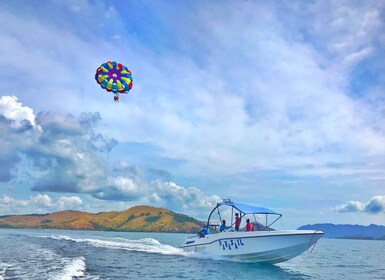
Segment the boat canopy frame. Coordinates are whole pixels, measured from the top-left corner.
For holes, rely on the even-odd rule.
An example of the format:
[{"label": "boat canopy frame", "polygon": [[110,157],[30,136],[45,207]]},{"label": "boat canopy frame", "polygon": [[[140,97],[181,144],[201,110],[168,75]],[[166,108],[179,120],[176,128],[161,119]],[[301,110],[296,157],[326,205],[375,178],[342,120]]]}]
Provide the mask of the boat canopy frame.
[{"label": "boat canopy frame", "polygon": [[[218,209],[218,213],[221,221],[221,218],[220,213],[218,208],[221,206],[227,206],[232,208],[232,214],[231,214],[233,217],[233,212],[235,208],[239,212],[241,216],[240,218],[244,217],[246,215],[265,214],[265,225],[267,229],[279,219],[283,216],[281,215],[283,214],[277,213],[267,208],[263,207],[259,207],[251,205],[238,203],[234,203],[232,200],[228,199],[223,199],[222,202],[218,202],[216,206],[210,213],[207,222],[207,228],[209,228],[210,224],[210,220],[212,215],[214,211]],[[268,219],[267,218],[268,215],[275,215],[279,216],[268,225],[267,224]]]}]

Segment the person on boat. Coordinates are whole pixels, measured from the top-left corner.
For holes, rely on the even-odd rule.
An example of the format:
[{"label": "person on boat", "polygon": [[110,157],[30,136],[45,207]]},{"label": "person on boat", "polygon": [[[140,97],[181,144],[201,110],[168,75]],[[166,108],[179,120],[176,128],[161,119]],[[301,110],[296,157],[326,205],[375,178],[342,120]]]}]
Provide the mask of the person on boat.
[{"label": "person on boat", "polygon": [[198,236],[200,237],[204,237],[206,235],[210,234],[210,232],[208,228],[209,227],[204,227],[203,229],[198,232]]},{"label": "person on boat", "polygon": [[222,223],[219,228],[220,232],[222,232],[227,229],[226,222],[227,221],[223,220]]},{"label": "person on boat", "polygon": [[238,231],[239,231],[239,229],[241,222],[241,218],[240,218],[238,213],[235,213],[235,230]]},{"label": "person on boat", "polygon": [[250,223],[250,219],[247,219],[246,222],[246,231],[253,231],[253,225]]}]

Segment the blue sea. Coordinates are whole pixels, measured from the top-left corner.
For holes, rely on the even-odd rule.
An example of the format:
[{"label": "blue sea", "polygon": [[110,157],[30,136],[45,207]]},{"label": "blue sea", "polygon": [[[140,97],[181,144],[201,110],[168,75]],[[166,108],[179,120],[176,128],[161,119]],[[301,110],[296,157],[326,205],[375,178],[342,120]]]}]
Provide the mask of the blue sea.
[{"label": "blue sea", "polygon": [[200,279],[204,280],[215,279],[385,279],[385,241],[321,239],[312,252],[307,252],[293,259],[283,263],[273,265],[239,262],[200,256],[193,253],[185,253],[177,247],[190,235],[184,234],[79,231],[49,230],[0,229],[0,280],[17,279],[139,279]]}]

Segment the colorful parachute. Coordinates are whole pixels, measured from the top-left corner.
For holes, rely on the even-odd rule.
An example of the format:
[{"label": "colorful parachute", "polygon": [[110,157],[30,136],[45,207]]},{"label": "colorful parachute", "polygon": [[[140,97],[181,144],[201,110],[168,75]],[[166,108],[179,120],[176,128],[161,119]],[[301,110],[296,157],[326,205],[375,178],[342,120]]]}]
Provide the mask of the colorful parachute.
[{"label": "colorful parachute", "polygon": [[95,79],[100,86],[104,89],[109,92],[114,92],[114,99],[117,103],[119,100],[119,94],[127,94],[131,90],[133,85],[132,78],[132,73],[127,67],[120,63],[113,61],[109,61],[104,63],[96,70]]}]

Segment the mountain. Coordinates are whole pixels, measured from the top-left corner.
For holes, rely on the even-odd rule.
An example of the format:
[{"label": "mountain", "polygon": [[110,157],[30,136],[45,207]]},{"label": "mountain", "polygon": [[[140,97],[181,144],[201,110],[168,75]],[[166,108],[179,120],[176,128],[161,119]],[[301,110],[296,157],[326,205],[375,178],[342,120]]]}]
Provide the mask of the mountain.
[{"label": "mountain", "polygon": [[385,226],[371,224],[368,226],[357,225],[341,224],[333,224],[328,223],[324,224],[307,225],[299,227],[298,229],[303,229],[320,230],[325,233],[324,237],[329,238],[335,238],[358,239],[366,239],[385,240]]},{"label": "mountain", "polygon": [[136,206],[121,212],[116,211],[96,213],[90,213],[78,211],[61,211],[48,214],[14,215],[0,216],[0,228],[24,228],[47,229],[63,229],[86,230],[130,231],[153,232],[181,232],[188,233],[200,231],[204,223],[186,215],[176,213],[164,208],[159,208],[148,206]]}]

